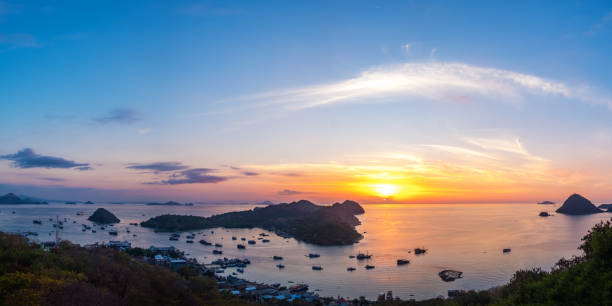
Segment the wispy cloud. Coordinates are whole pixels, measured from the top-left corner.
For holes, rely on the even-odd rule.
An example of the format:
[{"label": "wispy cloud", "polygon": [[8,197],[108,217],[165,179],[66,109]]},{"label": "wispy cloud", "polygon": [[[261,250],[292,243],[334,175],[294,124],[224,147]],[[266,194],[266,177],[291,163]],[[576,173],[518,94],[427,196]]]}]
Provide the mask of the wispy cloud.
[{"label": "wispy cloud", "polygon": [[267,108],[280,108],[288,110],[297,110],[339,103],[373,101],[384,98],[401,97],[424,98],[429,100],[461,102],[479,98],[498,101],[519,101],[530,95],[550,96],[597,104],[605,104],[612,108],[612,99],[587,86],[574,86],[533,75],[506,70],[481,67],[460,63],[426,62],[428,63],[408,63],[397,65],[378,67],[364,71],[359,76],[341,81],[285,90],[274,91],[240,97],[229,101],[248,103],[250,107]]},{"label": "wispy cloud", "polygon": [[12,166],[19,168],[73,168],[79,170],[91,170],[90,164],[86,163],[79,163],[59,157],[46,156],[35,153],[31,148],[25,148],[13,154],[4,155],[0,156],[0,159],[4,159],[13,161]]},{"label": "wispy cloud", "polygon": [[174,185],[186,184],[207,183],[217,183],[222,182],[228,180],[228,178],[219,176],[211,175],[208,173],[214,172],[214,169],[200,168],[191,169],[182,171],[178,173],[172,174],[169,179],[156,182],[145,183],[145,184]]},{"label": "wispy cloud", "polygon": [[131,164],[125,168],[136,170],[151,170],[157,172],[175,171],[187,169],[189,167],[179,162],[154,162],[156,163],[138,164]]},{"label": "wispy cloud", "polygon": [[6,34],[0,33],[0,45],[4,45],[11,49],[18,48],[29,48],[40,47],[41,43],[37,39],[35,36],[28,34],[22,33],[10,34]]},{"label": "wispy cloud", "polygon": [[590,36],[595,35],[612,22],[612,11],[606,13],[603,17],[594,24],[593,24],[589,30],[585,32],[585,34]]},{"label": "wispy cloud", "polygon": [[303,192],[294,190],[286,189],[283,190],[278,192],[277,194],[280,195],[285,196],[289,196],[303,194]]},{"label": "wispy cloud", "polygon": [[94,121],[101,123],[113,123],[128,124],[133,123],[139,120],[138,114],[135,110],[131,109],[119,108],[120,109],[115,109],[111,111],[106,115],[99,117],[93,118]]},{"label": "wispy cloud", "polygon": [[260,173],[251,171],[243,171],[242,174],[246,176],[256,176],[260,175]]}]

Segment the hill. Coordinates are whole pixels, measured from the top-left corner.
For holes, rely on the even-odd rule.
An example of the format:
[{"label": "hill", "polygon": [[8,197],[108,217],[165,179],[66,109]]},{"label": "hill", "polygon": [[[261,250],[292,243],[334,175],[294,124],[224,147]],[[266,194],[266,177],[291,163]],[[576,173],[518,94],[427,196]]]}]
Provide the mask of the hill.
[{"label": "hill", "polygon": [[9,193],[3,196],[0,196],[0,204],[48,204],[47,202],[30,199],[26,197],[20,197],[16,195],[13,193]]},{"label": "hill", "polygon": [[235,228],[250,228],[257,227],[273,231],[278,231],[305,242],[321,245],[346,245],[358,242],[363,237],[353,228],[361,222],[354,216],[365,212],[358,203],[351,201],[346,201],[342,203],[336,203],[331,206],[319,206],[305,200],[295,202],[272,205],[262,208],[258,207],[252,210],[226,213],[209,217],[177,215],[163,215],[155,217],[141,223],[141,226],[153,228],[164,231],[180,231],[202,229],[218,227]]},{"label": "hill", "polygon": [[577,215],[581,215],[597,213],[603,212],[595,206],[592,202],[582,196],[578,194],[573,194],[568,198],[560,208],[555,211],[562,214]]},{"label": "hill", "polygon": [[99,208],[87,219],[90,221],[103,224],[118,223],[120,222],[120,219],[119,219],[113,214],[109,211],[103,208]]}]

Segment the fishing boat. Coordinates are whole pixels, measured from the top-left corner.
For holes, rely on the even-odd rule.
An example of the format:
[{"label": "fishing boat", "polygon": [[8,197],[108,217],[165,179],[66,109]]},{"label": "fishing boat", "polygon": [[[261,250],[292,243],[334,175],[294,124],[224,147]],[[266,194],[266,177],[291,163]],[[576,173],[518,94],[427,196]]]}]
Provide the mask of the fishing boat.
[{"label": "fishing boat", "polygon": [[195,242],[192,240],[186,240],[186,243],[190,243],[191,244]]},{"label": "fishing boat", "polygon": [[77,211],[76,214],[78,216],[83,216],[84,214],[84,212],[82,211]]},{"label": "fishing boat", "polygon": [[244,249],[247,247],[243,246],[245,245],[239,244],[237,246],[238,249]]},{"label": "fishing boat", "polygon": [[368,269],[373,269],[376,267],[372,265],[367,265],[366,264],[365,269],[370,270]]},{"label": "fishing boat", "polygon": [[284,258],[280,256],[275,256],[277,255],[273,256],[273,259],[276,260],[281,260]]},{"label": "fishing boat", "polygon": [[244,269],[240,268],[237,268],[237,272],[242,273],[244,273]]},{"label": "fishing boat", "polygon": [[213,250],[213,254],[219,255],[224,253],[223,252],[219,250]]},{"label": "fishing boat", "polygon": [[39,219],[35,219],[34,221],[33,219],[33,224],[37,224],[42,225],[42,221]]},{"label": "fishing boat", "polygon": [[263,239],[262,242],[264,243],[268,243],[271,241],[267,239]]},{"label": "fishing boat", "polygon": [[199,241],[200,244],[208,246],[212,245],[212,243],[208,242],[207,241],[202,239],[202,240]]},{"label": "fishing boat", "polygon": [[282,264],[277,264],[276,267],[280,269],[282,269],[286,267]]},{"label": "fishing boat", "polygon": [[360,253],[355,257],[359,260],[361,260],[370,259],[372,255],[367,253],[367,251],[364,255],[364,253]]},{"label": "fishing boat", "polygon": [[357,269],[353,267],[349,267],[348,266],[347,271],[350,271],[351,272],[356,270]]},{"label": "fishing boat", "polygon": [[222,245],[218,243],[215,243],[215,247],[222,247]]},{"label": "fishing boat", "polygon": [[118,235],[118,232],[114,230],[108,232],[110,233],[108,234],[116,236]]},{"label": "fishing boat", "polygon": [[255,240],[249,240],[248,243],[249,244],[253,245],[257,243],[256,242]]},{"label": "fishing boat", "polygon": [[314,265],[313,267],[312,265],[312,270],[323,270],[323,268],[319,265]]},{"label": "fishing boat", "polygon": [[170,237],[169,240],[174,241],[178,241],[179,240],[178,237]]},{"label": "fishing boat", "polygon": [[503,253],[507,253],[511,252],[511,249],[509,248],[504,248],[503,251]]},{"label": "fishing boat", "polygon": [[409,264],[410,262],[409,260],[405,259],[398,259],[397,261],[397,265],[402,265]]},{"label": "fishing boat", "polygon": [[418,255],[423,254],[427,252],[427,249],[421,248],[415,248],[414,251],[415,254]]},{"label": "fishing boat", "polygon": [[232,237],[232,240],[237,240],[237,238],[236,237]]},{"label": "fishing boat", "polygon": [[310,254],[306,255],[307,257],[312,258],[316,258],[320,257],[320,255],[315,253],[308,253]]}]

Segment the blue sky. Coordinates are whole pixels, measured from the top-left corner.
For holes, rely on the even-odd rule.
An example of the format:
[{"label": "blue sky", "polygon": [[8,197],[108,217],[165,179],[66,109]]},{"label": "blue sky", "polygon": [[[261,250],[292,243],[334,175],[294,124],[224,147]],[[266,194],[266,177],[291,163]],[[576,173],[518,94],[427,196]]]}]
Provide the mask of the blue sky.
[{"label": "blue sky", "polygon": [[[487,1],[338,1],[220,2],[174,1],[1,2],[0,9],[0,150],[1,189],[63,199],[97,197],[101,200],[176,198],[186,200],[245,201],[290,199],[283,190],[322,201],[351,196],[374,202],[381,200],[368,186],[397,185],[396,201],[519,201],[562,196],[579,190],[601,201],[610,200],[607,152],[612,148],[612,74],[612,4],[605,1],[529,1],[506,3]],[[91,165],[89,172],[57,167],[22,167],[9,157],[26,148],[32,148],[36,154]],[[167,162],[181,163],[186,169],[137,172],[130,166]],[[195,172],[180,172],[204,168],[199,175],[224,178],[220,181],[198,177],[186,184],[165,184],[178,176],[186,183]]]}]

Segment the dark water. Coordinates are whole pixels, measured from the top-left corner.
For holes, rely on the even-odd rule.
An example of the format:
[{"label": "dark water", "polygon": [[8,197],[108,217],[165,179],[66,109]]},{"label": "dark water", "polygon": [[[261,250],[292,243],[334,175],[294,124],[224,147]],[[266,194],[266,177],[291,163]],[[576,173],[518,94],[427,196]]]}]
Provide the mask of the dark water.
[{"label": "dark water", "polygon": [[[362,295],[372,299],[381,291],[392,290],[395,295],[405,299],[409,298],[424,299],[446,294],[448,289],[485,289],[506,283],[516,270],[537,267],[548,269],[560,258],[579,254],[580,238],[595,224],[612,216],[606,213],[586,216],[573,216],[557,215],[547,218],[537,217],[540,211],[554,212],[556,206],[530,204],[364,205],[366,213],[360,217],[362,224],[357,230],[367,233],[361,242],[352,246],[334,247],[321,247],[281,238],[269,232],[271,243],[262,243],[258,240],[256,245],[247,245],[247,250],[238,250],[232,236],[256,239],[263,230],[214,229],[214,235],[208,230],[197,235],[196,240],[205,239],[211,242],[223,244],[224,255],[212,255],[213,247],[185,243],[184,234],[180,241],[168,241],[168,234],[155,233],[148,229],[128,225],[165,213],[186,214],[206,216],[231,211],[250,209],[254,205],[196,205],[192,207],[150,206],[135,204],[111,205],[83,205],[50,204],[46,205],[0,205],[0,230],[12,232],[35,231],[40,235],[32,238],[42,241],[53,240],[55,235],[50,218],[68,218],[60,238],[81,244],[114,240],[128,240],[135,246],[145,247],[173,245],[206,264],[220,257],[247,257],[253,262],[245,271],[242,278],[269,283],[303,282],[310,284],[311,289],[320,289],[319,294],[326,296],[358,297]],[[121,223],[113,227],[119,231],[119,236],[110,236],[107,231],[81,233],[81,224],[91,224],[86,219],[97,207],[105,207],[121,219]],[[464,272],[464,278],[448,283],[441,281],[437,274],[443,269],[452,269]],[[348,257],[361,251],[373,254],[372,259],[363,262]],[[273,255],[283,256],[285,269],[277,270]],[[425,255],[414,255],[412,249],[422,246],[428,250]],[[396,266],[396,260],[401,258],[409,259],[412,263],[402,266]],[[313,260],[304,256],[309,253],[318,253],[322,256]],[[31,223],[34,218],[42,218],[43,226]],[[323,271],[312,271],[312,265],[322,265]],[[512,248],[511,253],[502,254],[502,248]],[[375,265],[375,269],[365,270],[365,264]],[[358,268],[353,273],[345,270],[350,266]],[[85,216],[76,216],[76,211],[83,211]],[[226,274],[235,271],[227,268]]]}]

